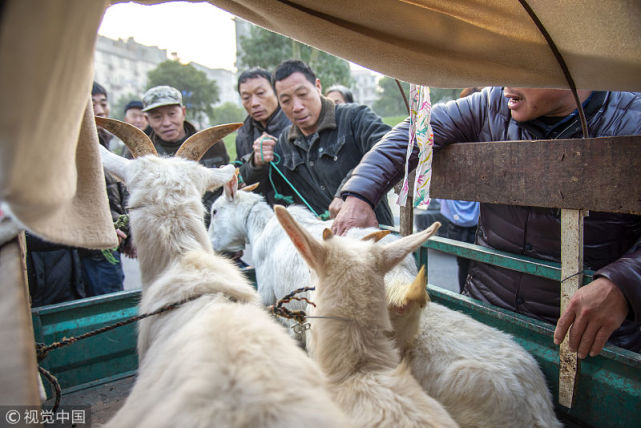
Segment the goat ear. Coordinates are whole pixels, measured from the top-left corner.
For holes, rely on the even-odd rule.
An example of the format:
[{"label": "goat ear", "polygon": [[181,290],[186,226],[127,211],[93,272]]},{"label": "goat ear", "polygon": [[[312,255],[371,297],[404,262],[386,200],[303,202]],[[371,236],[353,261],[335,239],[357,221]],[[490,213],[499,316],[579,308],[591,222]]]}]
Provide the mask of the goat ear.
[{"label": "goat ear", "polygon": [[100,154],[102,163],[104,168],[109,172],[124,182],[126,178],[126,170],[131,161],[115,154],[106,149],[104,146],[100,145]]},{"label": "goat ear", "polygon": [[238,181],[237,174],[233,174],[235,175],[229,181],[225,183],[223,187],[224,191],[224,195],[226,199],[230,202],[231,202],[235,199],[238,187]]},{"label": "goat ear", "polygon": [[241,190],[246,192],[250,192],[256,189],[260,184],[261,183],[255,183],[250,185],[249,185],[242,188]]},{"label": "goat ear", "polygon": [[323,240],[328,240],[332,238],[333,238],[334,235],[330,228],[324,228],[322,236]]},{"label": "goat ear", "polygon": [[435,222],[428,228],[424,230],[404,237],[386,245],[383,248],[383,256],[381,259],[382,264],[381,268],[386,272],[390,270],[399,263],[403,258],[416,249],[424,242],[437,232],[441,225],[439,222]]},{"label": "goat ear", "polygon": [[275,204],[274,209],[277,218],[294,245],[308,265],[316,271],[323,267],[326,256],[326,250],[324,246],[303,229],[299,225],[285,208]]},{"label": "goat ear", "polygon": [[375,242],[377,242],[392,232],[389,230],[378,230],[367,235],[360,239],[363,241],[372,240]]},{"label": "goat ear", "polygon": [[217,168],[211,168],[207,169],[207,190],[215,190],[224,185],[230,180],[234,177],[234,173],[235,169],[233,165],[227,165]]},{"label": "goat ear", "polygon": [[422,265],[416,277],[410,286],[406,290],[404,298],[405,304],[408,304],[412,302],[416,302],[422,309],[430,300],[429,295],[426,289],[426,269],[425,265]]}]

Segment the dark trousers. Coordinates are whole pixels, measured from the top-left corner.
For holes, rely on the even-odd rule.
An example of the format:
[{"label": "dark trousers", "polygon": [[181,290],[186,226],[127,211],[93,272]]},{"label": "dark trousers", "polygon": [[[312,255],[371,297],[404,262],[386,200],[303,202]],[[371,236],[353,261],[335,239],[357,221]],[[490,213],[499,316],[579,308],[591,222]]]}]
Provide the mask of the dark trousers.
[{"label": "dark trousers", "polygon": [[94,252],[90,255],[81,256],[81,261],[87,286],[86,291],[87,296],[95,296],[124,290],[124,274],[122,266],[120,253],[117,251],[111,252],[117,261],[116,265],[111,263],[99,252]]}]

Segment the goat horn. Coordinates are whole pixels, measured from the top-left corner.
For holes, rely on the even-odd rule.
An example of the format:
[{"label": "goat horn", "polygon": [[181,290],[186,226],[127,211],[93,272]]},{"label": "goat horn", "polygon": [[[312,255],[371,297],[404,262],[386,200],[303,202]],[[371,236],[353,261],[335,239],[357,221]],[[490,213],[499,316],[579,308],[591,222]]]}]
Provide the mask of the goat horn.
[{"label": "goat horn", "polygon": [[105,129],[110,132],[123,141],[123,142],[128,148],[134,158],[135,158],[149,154],[157,155],[157,152],[153,144],[149,138],[144,132],[132,125],[118,120],[95,116],[96,125]]},{"label": "goat horn", "polygon": [[261,183],[254,183],[252,184],[242,188],[241,190],[246,192],[250,192],[256,189],[260,184]]},{"label": "goat horn", "polygon": [[244,124],[242,123],[231,123],[229,124],[220,125],[208,128],[197,133],[188,138],[175,153],[175,156],[179,156],[188,159],[199,161],[202,157],[214,144],[227,135],[233,132]]},{"label": "goat horn", "polygon": [[392,231],[388,230],[381,230],[370,233],[362,238],[361,239],[362,241],[373,240],[374,242],[378,242],[381,239],[388,235]]}]

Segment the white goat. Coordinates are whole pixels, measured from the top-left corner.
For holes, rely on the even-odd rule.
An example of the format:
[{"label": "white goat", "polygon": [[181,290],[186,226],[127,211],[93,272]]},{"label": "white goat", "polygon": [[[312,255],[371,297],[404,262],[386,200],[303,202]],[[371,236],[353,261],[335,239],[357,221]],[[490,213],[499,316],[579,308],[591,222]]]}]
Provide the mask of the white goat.
[{"label": "white goat", "polygon": [[501,427],[508,426],[531,427],[562,427],[555,415],[552,400],[543,375],[534,358],[508,335],[438,303],[430,302],[425,286],[426,282],[424,266],[417,280],[411,285],[387,291],[388,306],[398,346],[403,357],[408,359],[413,375],[429,395],[440,401],[461,427]]},{"label": "white goat", "polygon": [[275,206],[275,214],[296,248],[318,277],[313,299],[317,305],[312,318],[311,341],[314,358],[328,377],[329,385],[335,400],[355,422],[364,427],[453,427],[457,425],[444,408],[435,400],[427,395],[413,377],[405,364],[401,364],[399,352],[390,336],[392,328],[387,308],[384,275],[433,234],[441,224],[436,223],[429,229],[384,245],[375,243],[387,232],[378,231],[360,240],[333,236],[329,229],[324,229],[322,241],[318,241],[302,228],[283,207]]},{"label": "white goat", "polygon": [[169,312],[144,319],[139,326],[139,365],[138,376],[131,392],[123,406],[109,422],[107,427],[253,427],[344,426],[346,418],[329,396],[324,376],[315,364],[265,311],[256,292],[233,263],[213,253],[203,221],[202,194],[221,185],[233,176],[234,168],[208,169],[190,160],[149,156],[127,160],[102,149],[103,163],[107,170],[124,179],[130,192],[130,218],[132,231],[140,261],[143,289],[139,312],[148,312],[172,303],[193,299]]},{"label": "white goat", "polygon": [[[251,257],[255,268],[258,291],[265,305],[270,305],[296,289],[311,285],[311,279],[309,270],[278,222],[271,207],[265,202],[263,196],[247,191],[237,191],[237,182],[234,180],[224,186],[224,194],[217,199],[212,206],[209,235],[215,250],[235,252],[243,249],[248,242],[251,246]],[[385,276],[387,286],[394,289],[407,287],[418,273],[413,256],[409,256]],[[291,206],[286,209],[313,236],[320,239],[325,228],[331,227],[332,221],[320,221],[308,210],[301,206]],[[365,229],[351,229],[346,235],[359,238],[379,229],[367,228]],[[294,310],[304,310],[307,306],[302,302],[291,301],[287,306]],[[397,239],[391,235],[383,239],[385,243]]]},{"label": "white goat", "polygon": [[[507,335],[498,330],[487,326],[466,315],[429,301],[425,286],[425,277],[415,281],[417,270],[412,257],[407,257],[402,263],[385,276],[388,307],[399,349],[409,361],[412,372],[427,393],[442,403],[461,426],[507,426],[515,424],[521,426],[560,426],[553,410],[552,400],[543,375],[533,357]],[[258,289],[265,304],[271,304],[297,288],[312,284],[309,270],[276,220],[272,210],[260,195],[249,192],[237,192],[233,182],[225,185],[225,194],[215,201],[212,207],[212,220],[208,233],[216,250],[238,251],[250,243],[257,276]],[[323,229],[330,227],[331,223],[318,220],[307,209],[291,206],[286,209],[314,238],[321,239]],[[351,229],[347,235],[361,238],[375,229]],[[290,302],[292,309],[306,309],[302,302]],[[471,381],[462,382],[465,367]],[[389,235],[381,242],[390,242],[393,238]],[[457,369],[448,368],[452,363]]]}]

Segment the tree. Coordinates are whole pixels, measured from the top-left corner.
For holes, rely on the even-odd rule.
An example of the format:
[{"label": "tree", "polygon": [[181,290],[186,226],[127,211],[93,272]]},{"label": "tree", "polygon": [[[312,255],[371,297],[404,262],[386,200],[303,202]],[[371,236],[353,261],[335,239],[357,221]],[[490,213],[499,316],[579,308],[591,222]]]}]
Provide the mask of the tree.
[{"label": "tree", "polygon": [[[396,116],[407,115],[407,108],[399,90],[395,79],[388,77],[383,77],[379,82],[379,86],[381,90],[379,99],[374,103],[373,108],[378,115],[382,116]],[[431,104],[448,101],[457,98],[462,89],[434,88],[430,87],[430,94]],[[409,83],[401,82],[406,97],[409,97]]]},{"label": "tree", "polygon": [[213,107],[213,116],[211,120],[212,125],[224,124],[229,123],[238,122],[242,122],[247,114],[244,108],[240,107],[235,104],[231,102],[227,102],[219,106]]},{"label": "tree", "polygon": [[219,99],[219,89],[216,82],[208,79],[206,74],[190,65],[183,65],[177,61],[169,60],[159,64],[155,69],[149,71],[147,89],[157,86],[166,85],[171,86],[177,89],[182,93],[183,99],[183,103],[187,108],[187,119],[200,122],[204,114],[209,120],[213,120],[213,111],[212,104],[215,104]]},{"label": "tree", "polygon": [[351,83],[350,67],[348,62],[340,58],[301,43],[289,38],[253,25],[249,37],[241,36],[240,41],[241,52],[238,66],[241,70],[254,67],[261,67],[272,71],[283,61],[289,59],[300,59],[309,65],[320,80],[324,89],[337,83],[349,87]]},{"label": "tree", "polygon": [[[379,98],[374,103],[372,107],[375,112],[382,117],[389,116],[396,116],[407,115],[407,108],[397,84],[394,79],[388,77],[384,77],[379,80],[379,86],[381,90]],[[406,97],[409,97],[409,84],[405,82],[401,82]]]}]

